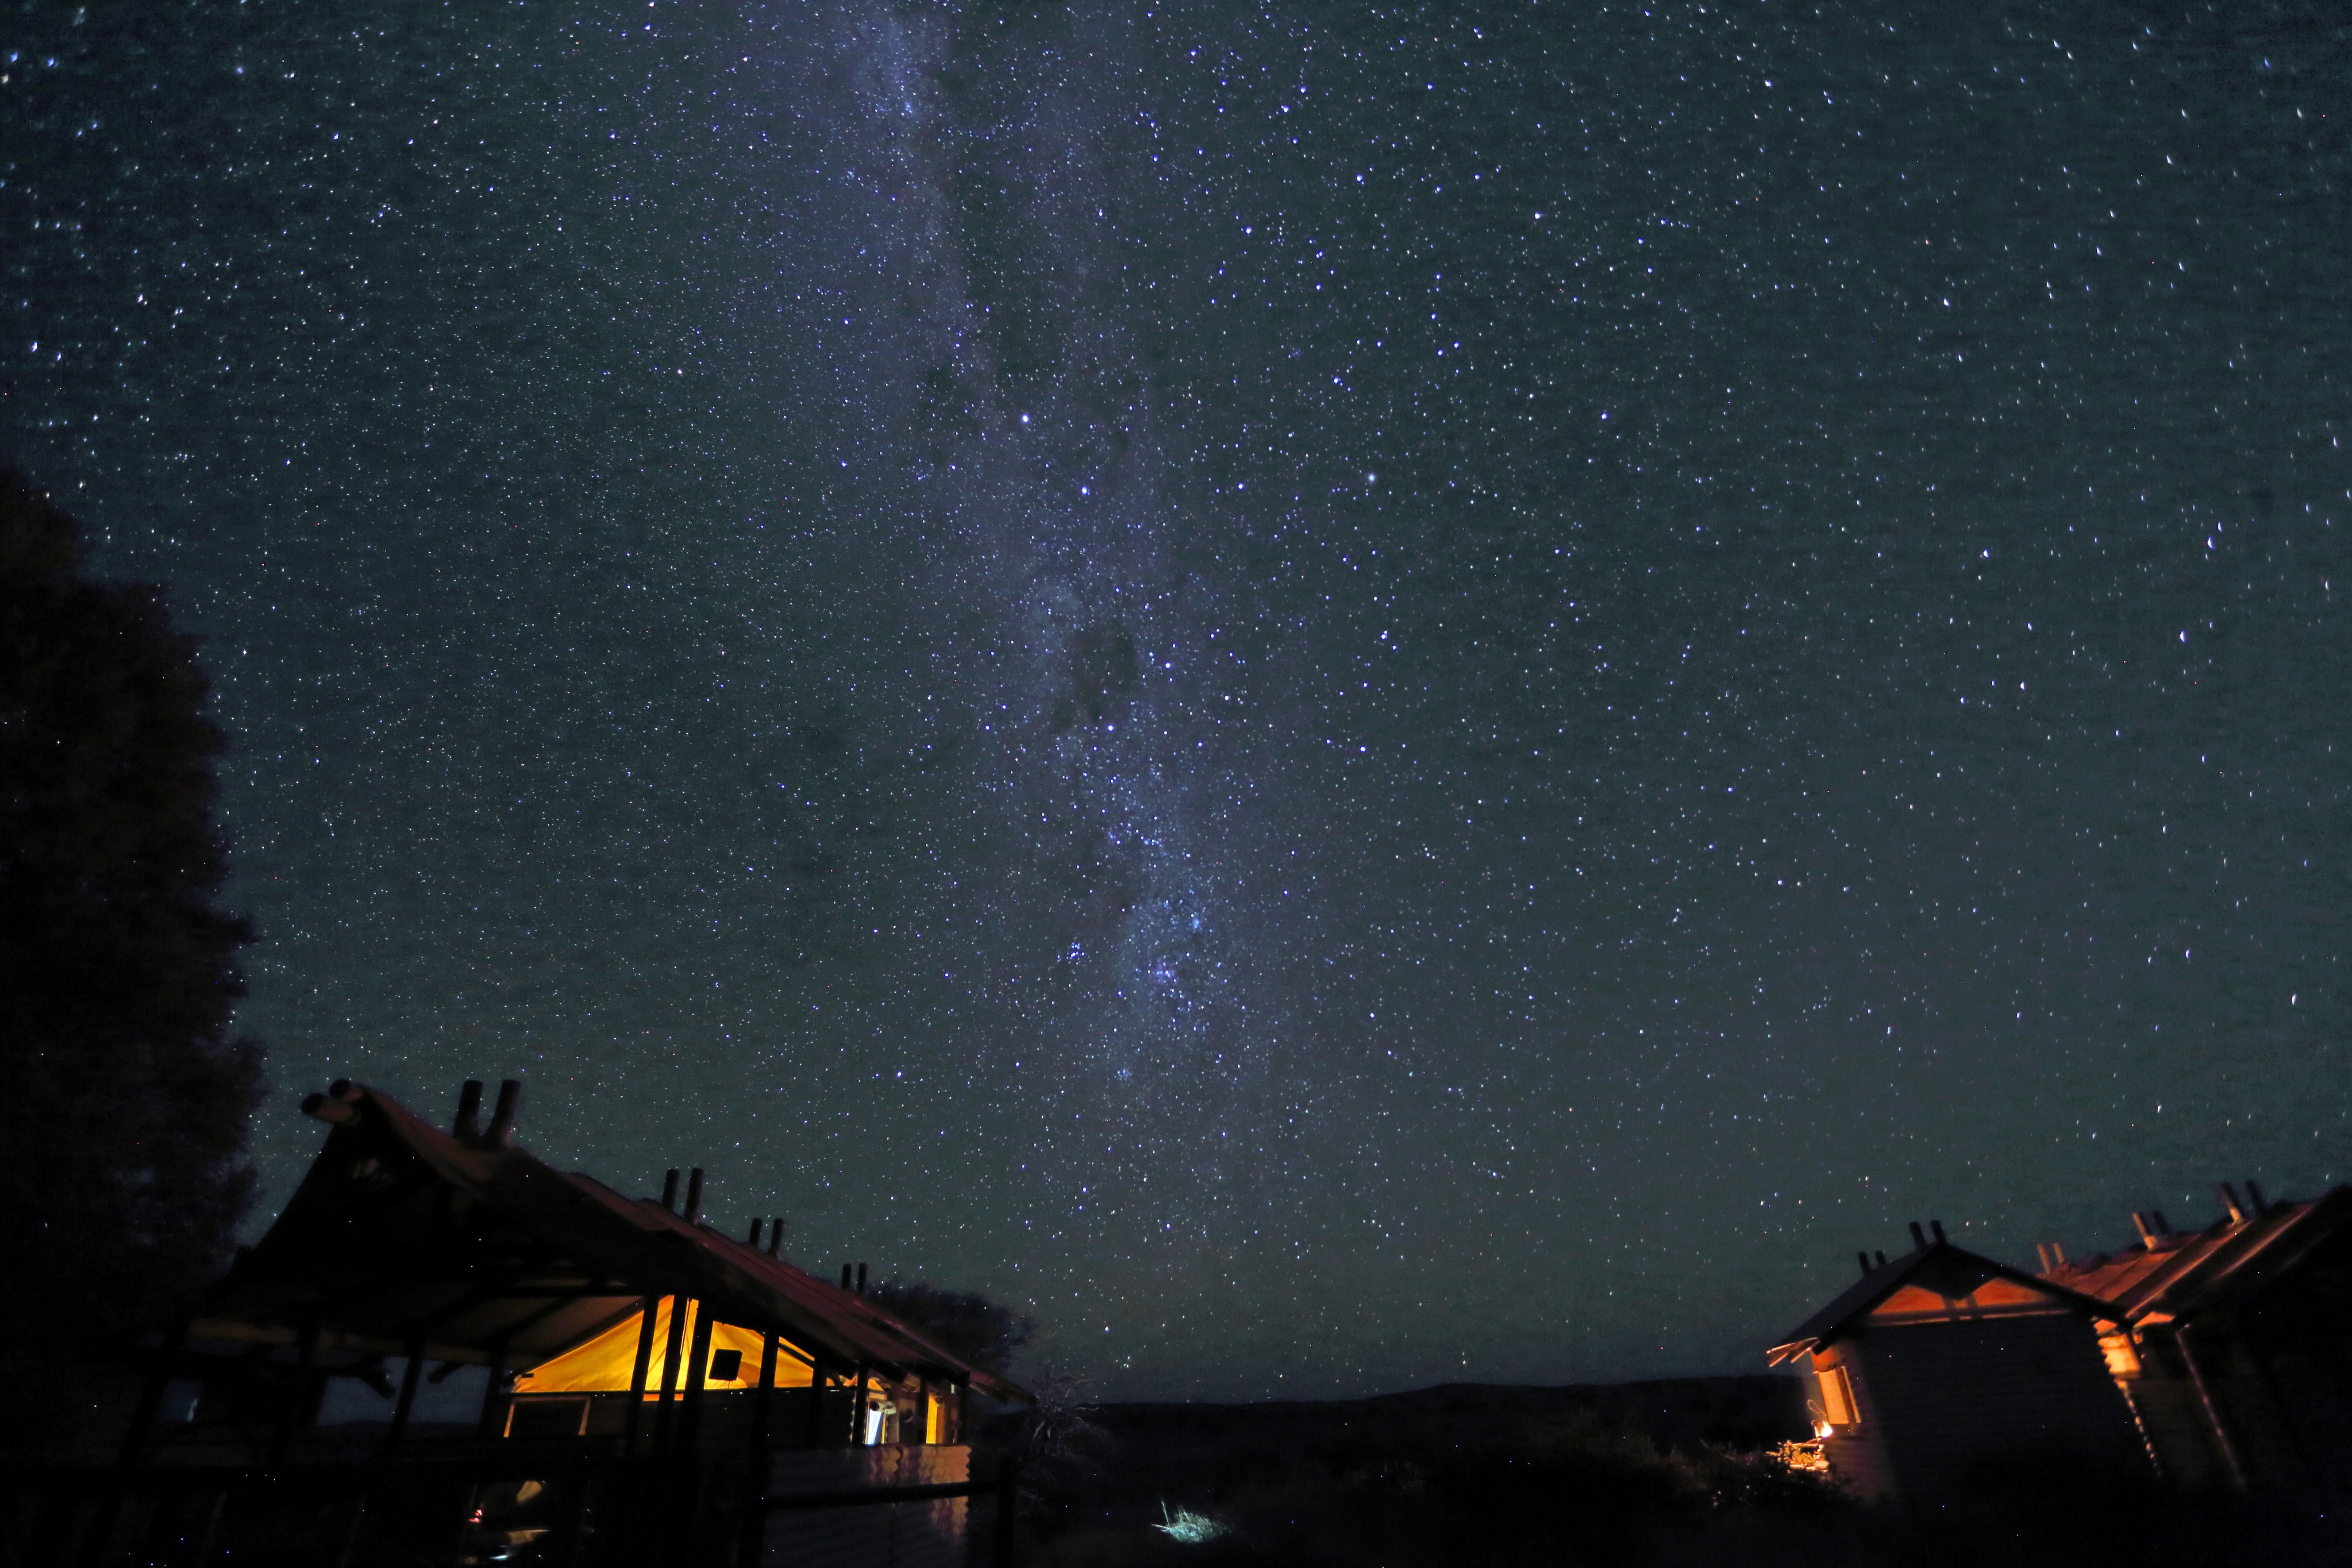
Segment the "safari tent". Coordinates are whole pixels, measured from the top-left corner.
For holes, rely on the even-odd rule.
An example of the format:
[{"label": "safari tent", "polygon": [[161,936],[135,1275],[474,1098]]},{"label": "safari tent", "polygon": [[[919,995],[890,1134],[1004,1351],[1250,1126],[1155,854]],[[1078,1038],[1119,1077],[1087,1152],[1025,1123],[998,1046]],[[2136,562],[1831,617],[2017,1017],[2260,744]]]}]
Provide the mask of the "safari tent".
[{"label": "safari tent", "polygon": [[2061,1247],[2043,1247],[2044,1281],[2099,1301],[2109,1321],[2101,1342],[2107,1367],[2147,1433],[2152,1457],[2168,1481],[2190,1489],[2308,1494],[2340,1500],[2352,1489],[2352,1187],[2338,1186],[2315,1201],[2273,1202],[2251,1183],[2217,1186],[2221,1214],[2200,1232],[2175,1233],[2159,1210],[2133,1214],[2136,1241],[2114,1253],[2069,1261]]},{"label": "safari tent", "polygon": [[[964,1563],[968,1502],[1010,1478],[973,1479],[965,1438],[971,1398],[1020,1402],[1027,1395],[854,1290],[809,1275],[776,1254],[776,1227],[754,1223],[740,1241],[703,1222],[698,1171],[681,1196],[674,1172],[662,1197],[628,1196],[582,1173],[556,1171],[514,1142],[519,1085],[507,1083],[484,1125],[479,1084],[467,1084],[450,1131],[433,1126],[383,1091],[343,1082],[303,1103],[330,1131],[308,1174],[270,1228],[160,1346],[115,1470],[81,1489],[131,1501],[110,1516],[57,1504],[56,1531],[121,1537],[87,1549],[90,1562],[177,1531],[180,1558],[202,1561],[255,1497],[298,1475],[322,1509],[317,1560],[334,1561],[396,1492],[401,1511],[444,1515],[450,1561],[762,1564],[771,1562]],[[417,1421],[419,1388],[470,1370],[481,1394],[463,1423]],[[359,1426],[321,1426],[319,1413],[342,1382],[381,1391],[385,1417]]]},{"label": "safari tent", "polygon": [[1831,1476],[1862,1497],[1918,1500],[1948,1499],[2024,1465],[2062,1465],[2070,1470],[2147,1475],[2147,1462],[2129,1410],[2103,1365],[2098,1341],[2106,1309],[2095,1298],[1954,1246],[1937,1223],[1932,1240],[1913,1225],[1914,1251],[1895,1259],[1861,1258],[1862,1277],[1769,1352],[1769,1364],[1801,1366],[1815,1384],[1816,1428]]}]

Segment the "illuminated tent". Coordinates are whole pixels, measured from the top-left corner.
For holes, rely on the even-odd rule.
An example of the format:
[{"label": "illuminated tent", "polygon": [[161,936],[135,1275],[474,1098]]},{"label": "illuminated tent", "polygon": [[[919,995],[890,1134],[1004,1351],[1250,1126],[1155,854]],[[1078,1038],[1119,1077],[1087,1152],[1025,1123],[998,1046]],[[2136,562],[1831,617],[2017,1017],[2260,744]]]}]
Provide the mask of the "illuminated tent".
[{"label": "illuminated tent", "polygon": [[2112,1320],[2102,1343],[2108,1368],[2146,1432],[2153,1456],[2167,1479],[2183,1487],[2340,1496],[2352,1492],[2352,1358],[2347,1358],[2347,1305],[2352,1305],[2352,1187],[2338,1186],[2315,1201],[2273,1201],[2249,1182],[2244,1195],[2228,1183],[2216,1188],[2224,1213],[2202,1232],[2177,1235],[2158,1211],[2132,1215],[2139,1240],[2117,1253],[2069,1262],[2061,1247],[2044,1248],[2045,1280],[2101,1300]]},{"label": "illuminated tent", "polygon": [[[292,1347],[306,1367],[323,1373],[408,1358],[395,1427],[405,1422],[418,1368],[430,1360],[517,1373],[516,1400],[549,1394],[679,1396],[760,1388],[764,1367],[773,1390],[839,1389],[845,1417],[848,1390],[894,1389],[926,1407],[906,1440],[937,1442],[953,1415],[948,1400],[970,1388],[999,1399],[1026,1400],[1018,1387],[965,1361],[879,1306],[649,1198],[628,1198],[583,1173],[559,1172],[511,1142],[516,1085],[506,1085],[488,1129],[476,1126],[479,1086],[470,1086],[453,1133],[441,1132],[380,1091],[341,1083],[304,1108],[333,1127],[313,1166],[275,1225],[206,1297],[186,1333],[192,1344]],[[875,1439],[819,1432],[812,1413],[807,1442]]]},{"label": "illuminated tent", "polygon": [[1804,1361],[1818,1391],[1816,1425],[1832,1476],[1863,1496],[1936,1499],[1965,1490],[1997,1469],[2036,1464],[2080,1471],[2147,1475],[2149,1464],[2128,1408],[2106,1372],[2098,1337],[2109,1310],[2090,1296],[1957,1247],[1937,1230],[1932,1242],[1914,1224],[1915,1251],[1893,1261],[1863,1259],[1863,1277],[1770,1351],[1769,1365]]}]

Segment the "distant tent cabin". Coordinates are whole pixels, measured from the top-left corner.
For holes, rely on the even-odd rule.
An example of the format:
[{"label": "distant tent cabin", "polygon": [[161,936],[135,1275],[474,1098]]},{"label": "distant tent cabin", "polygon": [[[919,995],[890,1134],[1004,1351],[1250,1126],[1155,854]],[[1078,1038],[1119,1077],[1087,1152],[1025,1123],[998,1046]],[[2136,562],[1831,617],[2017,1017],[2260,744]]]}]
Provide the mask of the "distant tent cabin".
[{"label": "distant tent cabin", "polygon": [[2000,1472],[2029,1465],[2147,1475],[2147,1460],[2129,1410],[2102,1363],[2098,1338],[2106,1308],[2089,1296],[1952,1246],[1937,1223],[1932,1241],[1914,1224],[1915,1251],[1895,1260],[1862,1258],[1863,1277],[1770,1351],[1769,1365],[1804,1361],[1819,1388],[1817,1429],[1831,1475],[1857,1494],[1873,1499],[1937,1500],[1965,1493]]},{"label": "distant tent cabin", "polygon": [[[308,1468],[328,1493],[359,1498],[415,1476],[441,1478],[425,1507],[446,1508],[463,1560],[583,1563],[826,1561],[853,1546],[877,1563],[963,1561],[966,1498],[992,1491],[970,1477],[967,1396],[1025,1403],[1024,1390],[962,1358],[861,1294],[812,1277],[757,1244],[723,1236],[698,1219],[699,1172],[685,1202],[626,1197],[585,1174],[559,1172],[512,1143],[518,1085],[504,1084],[490,1125],[479,1127],[480,1085],[467,1084],[453,1134],[437,1131],[383,1092],[341,1082],[303,1106],[332,1130],[285,1211],[162,1349],[115,1476],[169,1475],[179,1488],[242,1497],[255,1471]],[[478,1408],[463,1426],[425,1429],[412,1420],[422,1380],[436,1363],[436,1380],[466,1366],[489,1369]],[[386,1418],[362,1432],[316,1426],[323,1394],[332,1379],[360,1379],[391,1399]],[[167,1385],[204,1388],[186,1419],[161,1421]]]},{"label": "distant tent cabin", "polygon": [[2122,1252],[2070,1263],[2061,1247],[2043,1247],[2044,1281],[2097,1300],[2110,1320],[2101,1342],[2109,1372],[2133,1406],[2156,1466],[2168,1480],[2185,1488],[2342,1497],[2352,1492],[2352,1187],[2338,1186],[2315,1201],[2270,1203],[2251,1181],[2243,1192],[2226,1183],[2216,1187],[2223,1214],[2202,1232],[2176,1236],[2158,1210],[2132,1215],[2138,1241]]}]

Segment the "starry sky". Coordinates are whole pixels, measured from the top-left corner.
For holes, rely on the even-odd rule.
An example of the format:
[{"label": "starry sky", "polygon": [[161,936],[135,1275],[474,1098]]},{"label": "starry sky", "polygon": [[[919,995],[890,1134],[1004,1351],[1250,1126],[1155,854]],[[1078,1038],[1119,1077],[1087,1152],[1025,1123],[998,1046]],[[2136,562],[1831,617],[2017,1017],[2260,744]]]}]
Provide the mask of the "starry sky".
[{"label": "starry sky", "polygon": [[2333,5],[1502,5],[350,4],[204,3],[19,12],[1,70],[5,449],[87,520],[106,571],[164,582],[215,683],[236,903],[257,921],[243,1025],[268,1046],[275,1091],[254,1132],[269,1208],[319,1142],[293,1100],[341,1074],[445,1113],[462,1077],[526,1079],[525,1142],[633,1192],[699,1163],[719,1223],[782,1212],[792,1256],[984,1289],[1040,1319],[1036,1358],[1111,1397],[1328,1395],[1459,1379],[1562,1381],[1741,1370],[1916,1216],[2011,1261],[2127,1241],[2129,1208],[2203,1224],[2219,1177],[2302,1194],[2352,1175],[2345,951],[2352,848],[2347,141],[2352,38]]}]

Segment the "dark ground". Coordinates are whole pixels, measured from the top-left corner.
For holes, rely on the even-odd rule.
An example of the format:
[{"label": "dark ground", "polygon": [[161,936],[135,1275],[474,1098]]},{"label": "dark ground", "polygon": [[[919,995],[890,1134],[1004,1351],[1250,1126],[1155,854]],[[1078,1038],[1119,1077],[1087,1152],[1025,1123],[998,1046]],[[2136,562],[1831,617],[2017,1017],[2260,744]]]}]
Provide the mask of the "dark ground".
[{"label": "dark ground", "polygon": [[[1007,1429],[1025,1453],[1024,1568],[1194,1563],[1213,1568],[1529,1568],[1587,1564],[1778,1568],[1782,1564],[2352,1564],[2352,1540],[2339,1521],[2315,1508],[2187,1500],[2108,1479],[1989,1473],[1978,1496],[1941,1507],[1904,1510],[1860,1505],[1772,1458],[1774,1445],[1810,1435],[1797,1384],[1761,1375],[1561,1387],[1443,1386],[1360,1401],[1240,1405],[1122,1405],[1049,1408],[1029,1429]],[[1213,1524],[1213,1538],[1189,1541],[1174,1531],[1189,1515]]]}]

